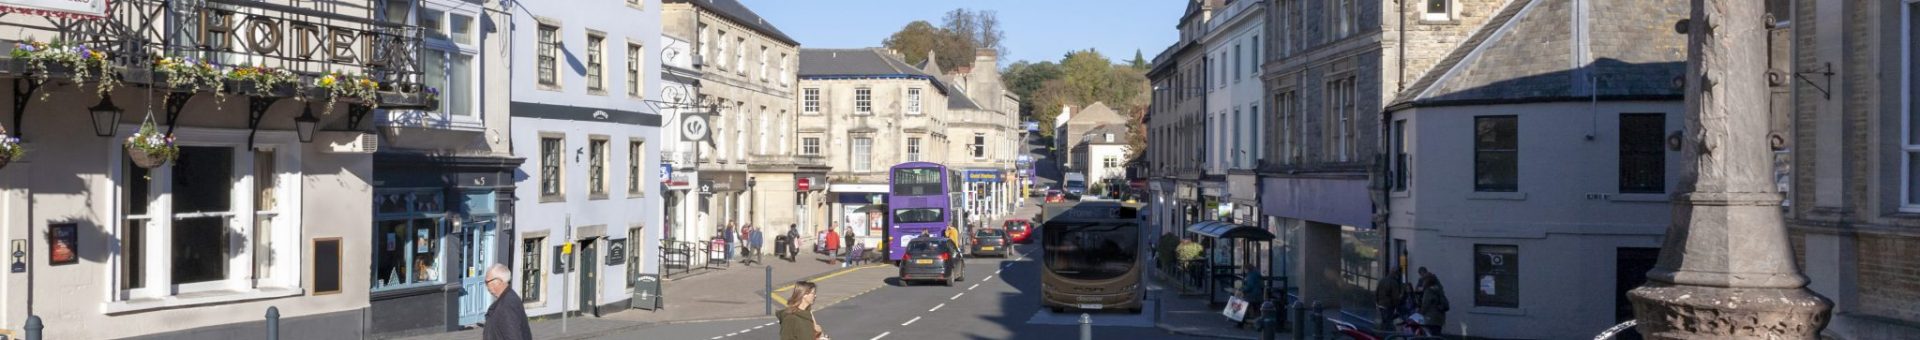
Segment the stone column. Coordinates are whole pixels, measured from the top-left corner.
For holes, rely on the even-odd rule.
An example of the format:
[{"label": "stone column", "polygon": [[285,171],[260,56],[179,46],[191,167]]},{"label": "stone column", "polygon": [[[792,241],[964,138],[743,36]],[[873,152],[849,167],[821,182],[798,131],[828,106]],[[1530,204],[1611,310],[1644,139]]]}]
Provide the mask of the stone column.
[{"label": "stone column", "polygon": [[1750,0],[1693,0],[1691,18],[1681,26],[1688,35],[1689,56],[1685,76],[1685,134],[1680,143],[1684,166],[1679,191],[1673,198],[1673,218],[1656,268],[1648,273],[1649,282],[1629,293],[1641,333],[1652,339],[1815,339],[1828,321],[1831,302],[1805,289],[1808,280],[1796,269],[1779,206],[1782,197],[1774,188],[1768,138],[1767,31],[1763,22],[1764,3]]}]

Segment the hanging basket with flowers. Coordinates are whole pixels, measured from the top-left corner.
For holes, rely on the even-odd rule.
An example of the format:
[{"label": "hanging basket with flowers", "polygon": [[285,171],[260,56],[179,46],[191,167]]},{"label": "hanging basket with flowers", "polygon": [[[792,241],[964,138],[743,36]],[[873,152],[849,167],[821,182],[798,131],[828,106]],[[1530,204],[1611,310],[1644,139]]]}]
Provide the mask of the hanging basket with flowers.
[{"label": "hanging basket with flowers", "polygon": [[379,83],[367,77],[360,75],[335,72],[330,72],[316,78],[313,84],[314,87],[321,90],[327,99],[323,112],[331,112],[335,103],[342,98],[357,100],[371,106],[378,106],[378,96]]},{"label": "hanging basket with flowers", "polygon": [[297,84],[298,76],[286,70],[262,66],[241,66],[226,72],[226,79],[235,82],[234,91],[251,96],[270,96],[277,95],[283,92],[290,92],[293,85]]},{"label": "hanging basket with flowers", "polygon": [[[57,40],[50,42],[27,40],[15,43],[10,55],[15,62],[24,64],[23,70],[31,74],[30,78],[37,84],[43,83],[58,73],[70,78],[76,83],[97,81],[96,94],[103,97],[119,85],[118,78],[108,75],[107,52],[94,50],[83,44],[71,44]],[[41,99],[46,100],[51,92],[43,92]]]},{"label": "hanging basket with flowers", "polygon": [[200,62],[190,57],[160,56],[156,55],[154,59],[153,66],[154,73],[164,79],[164,85],[174,91],[189,92],[207,91],[218,95],[224,90],[223,74],[215,69],[212,65]]},{"label": "hanging basket with flowers", "polygon": [[0,168],[3,168],[12,161],[19,159],[25,155],[25,148],[19,143],[19,139],[8,135],[0,130]]},{"label": "hanging basket with flowers", "polygon": [[155,168],[166,165],[178,157],[179,149],[172,137],[159,132],[150,117],[141,126],[139,131],[128,139],[125,146],[128,157],[134,164],[143,168]]}]

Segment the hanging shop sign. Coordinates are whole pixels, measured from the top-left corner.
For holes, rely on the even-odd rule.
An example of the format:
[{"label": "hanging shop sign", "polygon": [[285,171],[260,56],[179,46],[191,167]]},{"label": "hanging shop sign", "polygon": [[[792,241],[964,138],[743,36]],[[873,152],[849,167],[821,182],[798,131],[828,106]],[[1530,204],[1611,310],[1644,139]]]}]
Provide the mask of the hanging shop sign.
[{"label": "hanging shop sign", "polygon": [[78,17],[105,17],[108,9],[107,0],[0,0],[0,12],[15,13],[44,16],[73,18]]},{"label": "hanging shop sign", "polygon": [[627,256],[627,239],[623,238],[621,239],[613,239],[609,241],[608,250],[606,258],[603,262],[607,265],[620,265],[625,264]]}]

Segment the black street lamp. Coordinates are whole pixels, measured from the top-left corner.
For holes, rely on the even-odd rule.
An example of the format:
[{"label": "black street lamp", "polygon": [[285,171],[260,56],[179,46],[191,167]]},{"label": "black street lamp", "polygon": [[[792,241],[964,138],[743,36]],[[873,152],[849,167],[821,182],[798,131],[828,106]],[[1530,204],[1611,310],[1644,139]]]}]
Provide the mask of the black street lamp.
[{"label": "black street lamp", "polygon": [[754,188],[757,184],[755,177],[749,177],[746,184],[749,190],[747,191],[750,196],[749,219],[750,224],[754,221],[757,214],[758,205],[757,204],[758,194],[754,190]]},{"label": "black street lamp", "polygon": [[303,143],[312,143],[318,120],[314,115],[310,105],[306,105],[301,116],[295,118],[296,131],[299,141]]},{"label": "black street lamp", "polygon": [[119,124],[119,120],[123,114],[123,110],[114,105],[111,101],[111,96],[104,97],[100,103],[88,109],[90,111],[93,121],[93,126],[97,136],[104,137],[113,136],[115,127]]}]

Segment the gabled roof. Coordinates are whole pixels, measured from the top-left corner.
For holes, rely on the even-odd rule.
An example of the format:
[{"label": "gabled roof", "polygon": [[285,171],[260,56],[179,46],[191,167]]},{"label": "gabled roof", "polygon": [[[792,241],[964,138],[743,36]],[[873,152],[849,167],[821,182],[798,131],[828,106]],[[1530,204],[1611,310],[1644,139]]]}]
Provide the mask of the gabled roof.
[{"label": "gabled roof", "polygon": [[803,77],[842,76],[917,76],[932,79],[934,75],[926,73],[883,50],[874,48],[863,48],[859,49],[801,49],[799,55],[798,76]]},{"label": "gabled roof", "polygon": [[1071,124],[1122,124],[1127,123],[1128,119],[1120,115],[1102,102],[1097,102],[1083,109],[1073,113],[1073,115],[1066,123]]},{"label": "gabled roof", "polygon": [[1686,18],[1690,12],[1686,0],[1614,1],[1586,0],[1513,0],[1430,70],[1398,95],[1388,111],[1411,107],[1582,100],[1678,100],[1683,92],[1673,87],[1673,80],[1685,72],[1686,36],[1672,32],[1671,23]]},{"label": "gabled roof", "polygon": [[753,29],[771,38],[796,46],[800,44],[766,20],[737,0],[662,0],[663,3],[689,3],[746,27]]},{"label": "gabled roof", "polygon": [[1086,132],[1086,135],[1093,136],[1101,136],[1111,134],[1115,136],[1112,142],[1105,141],[1104,138],[1085,138],[1080,141],[1086,144],[1127,144],[1127,140],[1129,132],[1125,124],[1104,124],[1091,129]]}]

